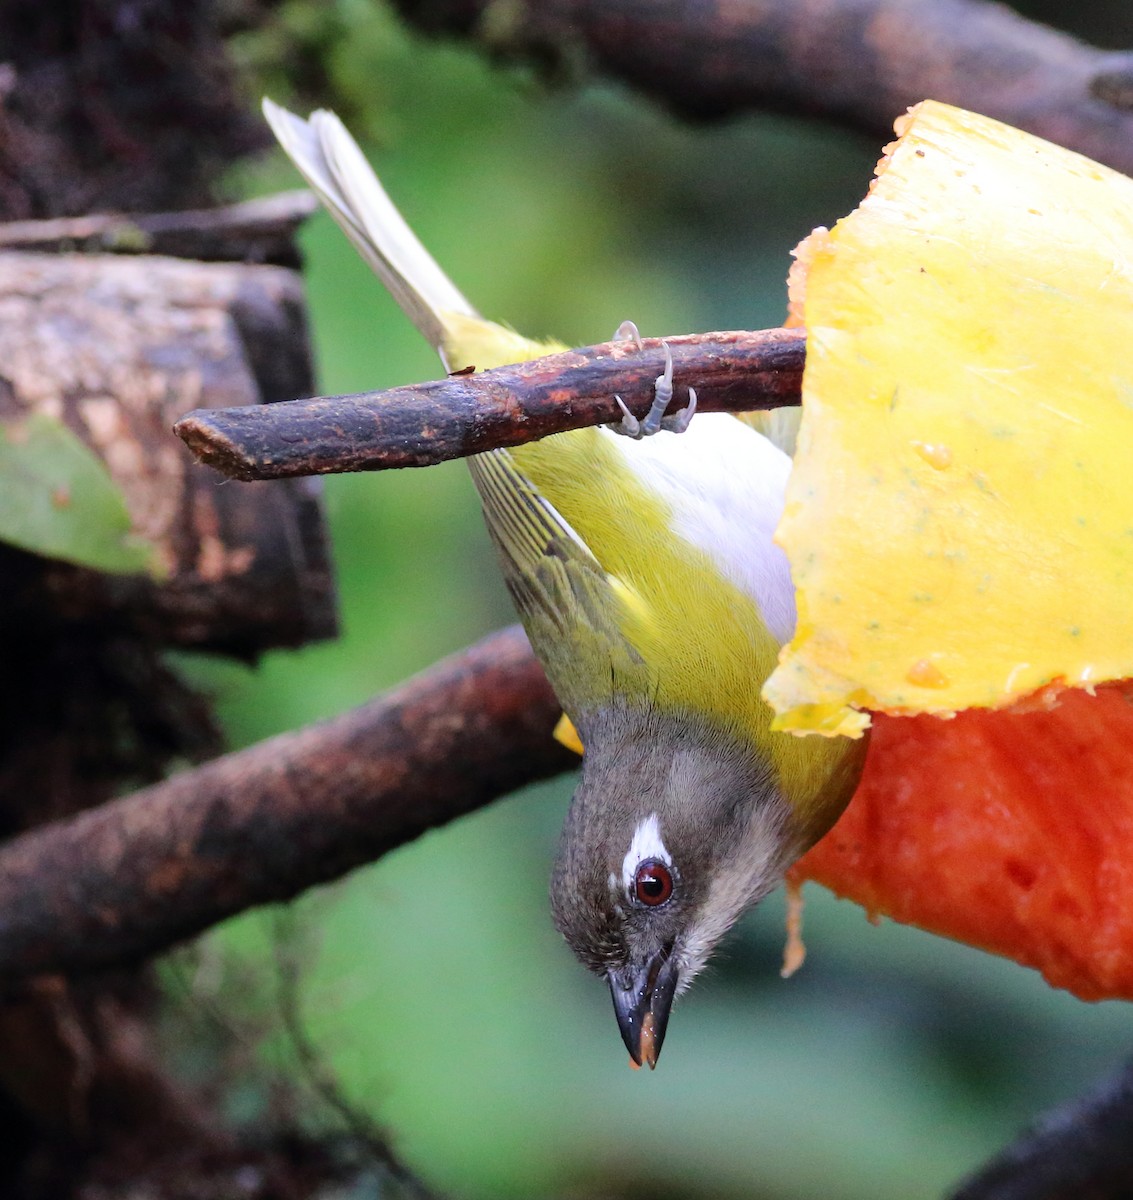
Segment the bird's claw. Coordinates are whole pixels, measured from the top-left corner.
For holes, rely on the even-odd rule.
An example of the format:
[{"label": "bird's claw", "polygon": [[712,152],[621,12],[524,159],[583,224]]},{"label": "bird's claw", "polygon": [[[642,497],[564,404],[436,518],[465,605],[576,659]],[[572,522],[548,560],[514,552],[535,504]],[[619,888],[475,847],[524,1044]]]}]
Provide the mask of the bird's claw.
[{"label": "bird's claw", "polygon": [[683,433],[687,430],[696,411],[697,405],[697,396],[694,388],[688,387],[688,403],[676,413],[662,417],[659,428],[677,434]]},{"label": "bird's claw", "polygon": [[637,326],[632,320],[625,320],[618,327],[613,336],[613,341],[633,341],[636,349],[640,351],[644,348],[642,340]]},{"label": "bird's claw", "polygon": [[642,436],[641,423],[630,411],[620,396],[615,394],[614,398],[622,414],[620,422],[607,424],[607,428],[616,433],[637,440]]},{"label": "bird's claw", "polygon": [[[643,419],[639,420],[632,414],[619,396],[614,396],[622,413],[622,421],[608,426],[612,431],[636,440],[653,435],[662,430],[682,434],[688,427],[696,410],[696,391],[690,386],[688,404],[676,413],[666,416],[666,412],[673,395],[673,362],[669,346],[662,340],[665,357],[665,369],[655,382],[655,395],[649,411]],[[642,344],[636,325],[630,321],[624,321],[615,334],[615,340],[634,340],[639,350]]]}]

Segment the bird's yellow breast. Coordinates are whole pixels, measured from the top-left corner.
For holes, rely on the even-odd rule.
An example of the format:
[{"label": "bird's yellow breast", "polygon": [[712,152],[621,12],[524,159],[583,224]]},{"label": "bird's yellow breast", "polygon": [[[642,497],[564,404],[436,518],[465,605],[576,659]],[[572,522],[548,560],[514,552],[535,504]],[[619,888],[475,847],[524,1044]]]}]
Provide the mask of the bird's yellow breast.
[{"label": "bird's yellow breast", "polygon": [[714,714],[725,723],[751,726],[765,707],[758,698],[758,686],[777,661],[778,645],[765,627],[755,602],[722,576],[705,552],[675,533],[672,501],[645,486],[625,462],[635,447],[595,428],[560,435],[513,451],[519,469],[569,523],[608,574],[624,605],[626,637],[654,669],[657,702],[673,708],[687,707]]}]

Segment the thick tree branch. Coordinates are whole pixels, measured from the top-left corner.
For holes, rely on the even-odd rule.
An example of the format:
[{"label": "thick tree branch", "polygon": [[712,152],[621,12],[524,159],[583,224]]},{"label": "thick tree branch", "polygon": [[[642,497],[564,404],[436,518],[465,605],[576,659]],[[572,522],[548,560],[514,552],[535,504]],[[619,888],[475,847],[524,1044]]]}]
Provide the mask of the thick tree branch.
[{"label": "thick tree branch", "polygon": [[[234,478],[248,480],[426,465],[499,447],[516,445],[566,430],[618,420],[617,394],[638,417],[647,412],[664,359],[660,339],[645,339],[643,351],[621,340],[583,348],[504,368],[386,391],[190,413],[173,427],[200,460]],[[765,331],[698,334],[665,339],[673,354],[677,407],[685,404],[689,385],[695,387],[701,411],[741,411],[798,404],[806,338],[801,330],[774,329]]]},{"label": "thick tree branch", "polygon": [[[182,261],[162,256],[1,252],[0,257],[0,420],[18,421],[38,412],[58,417],[104,460],[130,511],[134,531],[150,541],[166,573],[160,581],[143,576],[111,576],[0,546],[0,622],[21,624],[21,651],[48,616],[74,627],[130,630],[148,642],[253,655],[273,646],[300,644],[336,633],[334,588],[317,490],[298,483],[235,490],[200,470],[168,435],[169,426],[187,411],[243,404],[254,408],[313,388],[302,283],[293,271],[258,264]],[[211,232],[235,238],[249,221],[216,212]],[[0,246],[30,233],[28,224],[0,226]],[[37,229],[68,227],[76,233],[84,221],[77,219],[33,223]]]},{"label": "thick tree branch", "polygon": [[716,118],[759,109],[832,117],[884,138],[898,113],[919,100],[933,98],[978,111],[1066,146],[1133,175],[1133,54],[1103,51],[1023,18],[1004,5],[983,0],[776,0],[746,4],[677,0],[516,0],[505,8],[489,0],[395,0],[404,17],[423,30],[478,39],[490,53],[554,64],[585,62],[596,74],[619,80],[685,117]]},{"label": "thick tree branch", "polygon": [[338,718],[258,744],[68,820],[44,826],[0,846],[0,977],[8,984],[40,972],[72,972],[128,962],[154,954],[245,908],[294,896],[310,886],[333,879],[434,827],[528,783],[572,768],[578,760],[550,737],[560,711],[521,630],[513,628],[492,635],[386,695]]}]

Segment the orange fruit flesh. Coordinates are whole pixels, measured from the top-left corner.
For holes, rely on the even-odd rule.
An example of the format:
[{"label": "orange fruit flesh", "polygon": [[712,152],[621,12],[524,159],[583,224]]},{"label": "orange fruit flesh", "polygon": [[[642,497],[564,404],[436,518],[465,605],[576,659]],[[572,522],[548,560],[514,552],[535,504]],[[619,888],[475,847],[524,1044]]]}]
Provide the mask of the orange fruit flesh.
[{"label": "orange fruit flesh", "polygon": [[1133,740],[1133,701],[1120,684],[1090,693],[1064,690],[1053,708],[1022,712],[968,710],[947,721],[930,716],[877,717],[863,781],[841,821],[791,872],[796,881],[811,879],[879,914],[997,953],[1039,970],[1049,982],[1087,1000],[1133,997],[1133,773],[1129,765]]}]

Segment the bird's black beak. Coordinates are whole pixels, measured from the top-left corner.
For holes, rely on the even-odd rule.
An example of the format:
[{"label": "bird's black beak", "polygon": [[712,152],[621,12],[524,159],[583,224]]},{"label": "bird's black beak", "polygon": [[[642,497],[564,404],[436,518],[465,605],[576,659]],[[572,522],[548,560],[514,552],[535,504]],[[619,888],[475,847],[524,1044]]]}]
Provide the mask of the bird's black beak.
[{"label": "bird's black beak", "polygon": [[614,969],[609,972],[609,980],[616,1016],[624,1042],[634,1063],[640,1067],[644,1062],[654,1069],[662,1046],[678,979],[678,971],[671,945],[664,947],[640,968],[632,964],[622,969]]}]

